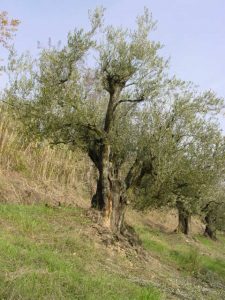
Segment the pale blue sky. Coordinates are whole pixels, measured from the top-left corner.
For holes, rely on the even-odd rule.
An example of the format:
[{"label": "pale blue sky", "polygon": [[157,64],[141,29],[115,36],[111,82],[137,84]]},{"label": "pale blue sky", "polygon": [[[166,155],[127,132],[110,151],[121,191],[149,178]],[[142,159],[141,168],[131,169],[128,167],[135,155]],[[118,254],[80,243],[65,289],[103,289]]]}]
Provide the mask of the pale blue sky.
[{"label": "pale blue sky", "polygon": [[107,9],[105,18],[107,23],[134,27],[136,15],[142,13],[144,5],[152,11],[154,19],[158,20],[158,27],[153,36],[155,40],[162,42],[165,46],[163,53],[166,57],[171,56],[171,72],[175,74],[182,79],[190,80],[197,84],[204,89],[212,89],[216,91],[219,96],[225,97],[225,0],[140,0],[136,1],[122,0],[116,0],[112,1],[106,0],[82,0],[0,0],[0,10],[7,10],[11,16],[19,18],[22,22],[19,29],[15,42],[16,49],[20,51],[27,50],[34,52],[37,47],[37,41],[40,41],[42,45],[46,45],[49,37],[52,37],[53,42],[64,41],[68,32],[78,26],[88,27],[88,16],[87,12],[89,8],[93,8],[98,5],[102,5]]}]

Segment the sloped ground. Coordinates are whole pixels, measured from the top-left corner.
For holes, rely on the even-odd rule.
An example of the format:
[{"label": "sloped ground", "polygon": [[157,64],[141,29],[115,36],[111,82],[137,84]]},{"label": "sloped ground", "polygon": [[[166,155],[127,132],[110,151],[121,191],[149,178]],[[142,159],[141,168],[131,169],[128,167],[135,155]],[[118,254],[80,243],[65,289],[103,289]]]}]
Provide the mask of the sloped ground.
[{"label": "sloped ground", "polygon": [[225,237],[220,235],[220,241],[212,242],[198,235],[193,238],[186,238],[181,235],[169,234],[155,227],[149,226],[144,218],[135,217],[135,213],[130,213],[128,220],[138,233],[144,245],[131,247],[126,240],[115,238],[107,243],[107,234],[90,217],[90,212],[83,208],[75,207],[47,207],[43,205],[0,204],[0,299],[157,299],[225,299]]},{"label": "sloped ground", "polygon": [[15,130],[18,126],[6,111],[0,107],[1,116],[0,121],[0,299],[44,299],[48,300],[69,299],[191,299],[225,299],[225,236],[220,236],[219,242],[212,242],[202,237],[203,224],[194,217],[192,224],[192,238],[187,238],[180,235],[172,234],[177,225],[177,212],[153,211],[145,215],[131,211],[128,212],[127,221],[136,230],[143,244],[131,246],[128,240],[121,237],[113,237],[98,225],[98,213],[88,210],[89,200],[95,189],[96,173],[87,157],[80,151],[73,152],[64,146],[52,149],[49,145],[26,141],[19,131]]},{"label": "sloped ground", "polygon": [[12,171],[1,169],[0,165],[0,203],[7,203],[30,204],[46,204],[56,206],[60,204],[73,205],[78,205],[84,207],[89,207],[89,202],[84,200],[90,197],[89,193],[82,188],[81,184],[76,186],[63,185],[59,182],[55,181],[44,181],[33,179],[25,175],[20,172]]},{"label": "sloped ground", "polygon": [[48,208],[44,206],[28,206],[7,204],[0,206],[0,224],[1,228],[0,235],[0,299],[159,299],[159,292],[149,284],[145,288],[127,278],[123,269],[128,271],[131,267],[130,260],[114,251],[107,249],[97,236],[96,230],[92,226],[89,220],[80,208]]},{"label": "sloped ground", "polygon": [[159,261],[165,270],[158,272],[155,269],[156,277],[160,276],[163,289],[167,295],[167,299],[225,299],[225,240],[223,236],[220,236],[220,241],[214,243],[199,235],[192,237],[186,237],[182,235],[178,235],[173,233],[168,234],[153,228],[139,224],[135,226],[137,232],[138,232],[144,247],[152,257]]}]

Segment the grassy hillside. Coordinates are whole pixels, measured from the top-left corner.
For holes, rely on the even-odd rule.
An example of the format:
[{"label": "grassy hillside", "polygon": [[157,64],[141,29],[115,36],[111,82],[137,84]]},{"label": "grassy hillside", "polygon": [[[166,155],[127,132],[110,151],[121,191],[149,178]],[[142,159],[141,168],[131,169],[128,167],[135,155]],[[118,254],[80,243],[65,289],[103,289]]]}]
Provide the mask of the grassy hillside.
[{"label": "grassy hillside", "polygon": [[139,235],[142,245],[131,246],[126,239],[111,238],[110,234],[97,224],[98,214],[87,209],[95,184],[95,173],[90,163],[82,152],[77,151],[73,152],[65,146],[53,148],[46,144],[27,140],[5,110],[0,110],[0,299],[97,299],[206,299],[225,300],[225,237],[220,234],[218,242],[213,242],[200,235],[202,225],[194,219],[193,237],[186,237],[172,233],[177,223],[176,213],[161,212],[157,211],[144,215],[129,210],[127,221]]},{"label": "grassy hillside", "polygon": [[[96,244],[95,237],[91,235],[91,229],[90,222],[80,209],[62,208],[58,209],[48,208],[41,206],[1,205],[0,208],[1,231],[0,236],[0,299],[159,299],[160,293],[149,284],[144,288],[130,280],[123,274],[122,269],[128,262],[126,258],[122,256],[114,257],[113,253],[107,253],[107,249],[101,249],[100,245]],[[104,264],[104,259],[107,255],[107,265]]]},{"label": "grassy hillside", "polygon": [[164,233],[140,222],[136,223],[135,227],[143,243],[144,251],[139,247],[130,247],[122,241],[115,241],[111,243],[104,243],[104,232],[99,232],[98,228],[87,215],[87,211],[81,208],[57,207],[49,207],[37,205],[0,204],[0,299],[216,299],[225,299],[225,237],[220,236],[220,241],[215,243],[198,236],[193,239],[187,239],[180,235]]}]

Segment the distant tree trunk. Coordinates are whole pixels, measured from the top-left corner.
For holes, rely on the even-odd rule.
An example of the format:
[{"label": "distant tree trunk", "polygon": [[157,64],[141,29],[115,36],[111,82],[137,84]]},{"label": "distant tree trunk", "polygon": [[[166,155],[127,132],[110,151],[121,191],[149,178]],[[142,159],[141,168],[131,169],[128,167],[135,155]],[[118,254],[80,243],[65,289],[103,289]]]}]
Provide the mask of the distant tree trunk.
[{"label": "distant tree trunk", "polygon": [[205,219],[206,225],[204,233],[205,236],[211,238],[213,240],[217,240],[216,233],[215,219],[210,211],[206,214]]},{"label": "distant tree trunk", "polygon": [[191,218],[190,214],[185,208],[182,202],[181,201],[177,201],[176,205],[178,212],[178,226],[176,230],[176,232],[179,232],[188,235],[190,231],[190,222]]}]

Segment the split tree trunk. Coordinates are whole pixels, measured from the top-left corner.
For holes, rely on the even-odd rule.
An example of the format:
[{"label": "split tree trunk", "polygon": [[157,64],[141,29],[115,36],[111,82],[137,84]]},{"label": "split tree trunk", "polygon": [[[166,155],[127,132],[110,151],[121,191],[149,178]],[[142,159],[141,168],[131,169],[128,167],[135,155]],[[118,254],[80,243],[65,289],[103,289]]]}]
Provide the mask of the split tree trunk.
[{"label": "split tree trunk", "polygon": [[[102,214],[103,225],[108,228],[115,233],[123,233],[124,229],[124,216],[126,208],[126,199],[125,190],[122,185],[121,181],[117,178],[109,176],[106,180],[103,179],[104,176],[101,171],[99,175],[99,179],[98,179],[96,192],[92,199],[92,206],[100,210]],[[105,173],[109,173],[106,170]]]},{"label": "split tree trunk", "polygon": [[216,230],[215,221],[213,217],[209,211],[205,217],[206,225],[204,233],[205,236],[211,238],[213,240],[217,240],[216,234]]},{"label": "split tree trunk", "polygon": [[124,227],[124,217],[126,206],[126,192],[125,188],[123,184],[118,177],[118,175],[109,159],[110,157],[110,146],[105,142],[104,142],[101,149],[101,153],[99,163],[98,165],[99,175],[96,192],[92,199],[92,206],[100,210],[102,214],[103,225],[108,228],[115,233],[123,233]]},{"label": "split tree trunk", "polygon": [[177,201],[176,206],[177,206],[178,214],[178,226],[176,230],[176,232],[179,232],[188,235],[190,231],[190,222],[191,218],[190,214],[185,208],[182,202],[181,201]]}]

